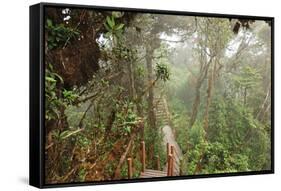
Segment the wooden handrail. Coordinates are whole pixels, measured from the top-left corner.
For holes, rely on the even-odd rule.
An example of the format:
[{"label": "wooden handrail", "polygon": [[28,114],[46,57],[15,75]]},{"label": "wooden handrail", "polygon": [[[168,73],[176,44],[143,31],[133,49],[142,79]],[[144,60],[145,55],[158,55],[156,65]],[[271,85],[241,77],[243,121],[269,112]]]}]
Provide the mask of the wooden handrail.
[{"label": "wooden handrail", "polygon": [[166,144],[167,148],[167,160],[170,153],[170,145],[167,141],[167,146]]},{"label": "wooden handrail", "polygon": [[168,165],[167,172],[167,176],[173,176],[173,157],[170,153],[168,156]]},{"label": "wooden handrail", "polygon": [[[181,170],[181,159],[178,157],[175,146],[170,144],[171,143],[167,143],[167,172],[167,176],[172,176],[177,175],[182,173]],[[142,168],[141,170],[143,174],[144,173],[146,172],[146,161],[145,142],[143,141],[141,141],[140,158],[141,158]],[[132,159],[130,158],[127,159],[128,165],[128,178],[132,178],[133,174],[132,169]],[[156,162],[156,168],[159,172],[161,169],[160,163],[160,159],[159,155],[157,155],[155,156]]]},{"label": "wooden handrail", "polygon": [[[169,143],[167,143],[167,166],[171,165],[170,166],[167,170],[167,174],[169,174],[169,176],[173,176],[174,171],[175,172],[180,173],[181,169],[181,159],[180,159],[178,154],[175,148],[175,146],[174,146]],[[172,163],[173,164],[169,164],[169,155],[171,155],[171,156],[173,160],[172,159]],[[172,167],[172,172],[170,171],[171,169]],[[178,158],[179,160],[176,159]]]},{"label": "wooden handrail", "polygon": [[[176,158],[175,154],[176,156],[176,151],[174,146],[172,144],[171,147],[171,153],[174,159],[174,162],[178,164],[176,165],[179,165],[178,160],[177,162]],[[178,158],[178,155],[177,156]]]}]

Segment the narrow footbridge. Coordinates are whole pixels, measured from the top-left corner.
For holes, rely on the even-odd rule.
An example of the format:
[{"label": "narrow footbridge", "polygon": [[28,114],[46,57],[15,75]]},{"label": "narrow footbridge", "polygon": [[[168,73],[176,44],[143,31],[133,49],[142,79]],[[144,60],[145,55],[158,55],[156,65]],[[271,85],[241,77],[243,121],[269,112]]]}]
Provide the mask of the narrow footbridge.
[{"label": "narrow footbridge", "polygon": [[[167,159],[165,167],[161,170],[159,157],[158,156],[156,157],[157,169],[148,169],[147,170],[146,165],[145,142],[143,140],[141,143],[141,155],[142,171],[140,175],[140,178],[147,178],[158,177],[173,176],[177,176],[181,175],[181,160],[179,155],[176,150],[174,145],[172,145],[169,143],[166,144],[167,155]],[[128,158],[127,160],[128,166],[128,178],[131,179],[133,174],[132,169],[132,158]]]},{"label": "narrow footbridge", "polygon": [[[161,121],[163,126],[161,129],[164,136],[163,139],[163,145],[166,149],[166,162],[165,166],[161,168],[159,156],[155,156],[157,166],[156,169],[146,169],[146,156],[145,143],[143,140],[141,143],[141,155],[142,171],[139,178],[165,177],[166,176],[177,176],[182,175],[181,169],[182,163],[182,153],[180,148],[176,141],[172,127],[171,129],[172,124],[170,115],[167,102],[165,97],[159,97],[154,99],[154,104],[157,110],[156,115],[157,121]],[[132,178],[133,173],[132,170],[132,158],[127,158],[128,172],[128,179]]]}]

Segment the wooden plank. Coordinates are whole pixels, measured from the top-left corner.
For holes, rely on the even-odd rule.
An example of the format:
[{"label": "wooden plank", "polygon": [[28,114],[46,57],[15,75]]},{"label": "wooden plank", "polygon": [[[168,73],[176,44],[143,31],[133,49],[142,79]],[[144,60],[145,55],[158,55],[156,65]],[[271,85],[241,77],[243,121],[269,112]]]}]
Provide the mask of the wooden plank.
[{"label": "wooden plank", "polygon": [[150,169],[144,169],[146,170],[142,173],[153,173],[156,174],[154,173],[164,174],[167,172],[163,171],[162,171]]},{"label": "wooden plank", "polygon": [[159,175],[154,176],[148,175],[141,175],[140,178],[147,178],[160,177],[165,177],[167,175],[161,175],[157,176]]},{"label": "wooden plank", "polygon": [[154,176],[148,175],[149,176],[145,175],[141,175],[143,176],[140,176],[140,178],[147,178],[160,177],[165,177],[166,175],[165,176],[161,175],[157,176],[158,175]]},{"label": "wooden plank", "polygon": [[164,172],[160,171],[156,172],[149,172],[145,171],[144,174],[148,174],[153,175],[155,174],[164,175],[166,176],[166,172],[162,171]]},{"label": "wooden plank", "polygon": [[151,169],[145,169],[145,172],[166,172],[164,171]]},{"label": "wooden plank", "polygon": [[149,174],[145,173],[140,175],[142,176],[140,177],[164,177],[168,175],[164,174]]},{"label": "wooden plank", "polygon": [[151,170],[145,170],[145,172],[141,172],[140,178],[144,178],[155,177],[164,177],[168,175],[163,171]]}]

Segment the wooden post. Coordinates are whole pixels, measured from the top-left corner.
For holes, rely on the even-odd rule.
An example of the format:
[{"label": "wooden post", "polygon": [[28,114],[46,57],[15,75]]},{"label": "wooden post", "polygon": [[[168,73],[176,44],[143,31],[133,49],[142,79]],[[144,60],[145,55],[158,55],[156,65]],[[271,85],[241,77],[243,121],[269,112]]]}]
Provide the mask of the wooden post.
[{"label": "wooden post", "polygon": [[170,155],[168,155],[167,158],[167,176],[170,176]]},{"label": "wooden post", "polygon": [[174,165],[175,155],[175,149],[173,145],[170,146],[170,151],[172,156],[172,160],[171,169],[170,176],[173,176]]},{"label": "wooden post", "polygon": [[174,147],[175,146],[171,145],[171,154],[174,158],[175,155],[175,152]]},{"label": "wooden post", "polygon": [[168,141],[166,145],[167,149],[166,147],[167,153],[167,160],[166,158],[167,162],[166,161],[167,168],[167,174],[169,177],[169,159],[170,149],[170,145]]},{"label": "wooden post", "polygon": [[128,166],[128,179],[131,179],[132,177],[132,158],[128,158],[127,160]]},{"label": "wooden post", "polygon": [[168,156],[168,163],[167,174],[168,176],[172,176],[173,174],[173,157],[170,153]]},{"label": "wooden post", "polygon": [[146,171],[145,170],[145,157],[146,159],[145,152],[145,143],[143,140],[141,143],[141,158],[142,168],[142,172]]},{"label": "wooden post", "polygon": [[171,156],[171,163],[170,168],[171,166],[170,172],[170,176],[173,176],[174,172],[174,159],[172,154]]},{"label": "wooden post", "polygon": [[170,153],[170,145],[171,144],[167,143],[167,159],[168,161],[168,157]]},{"label": "wooden post", "polygon": [[167,143],[167,160],[168,158],[168,157],[170,153],[170,143]]},{"label": "wooden post", "polygon": [[156,155],[156,158],[157,170],[160,170],[160,159],[158,155]]}]

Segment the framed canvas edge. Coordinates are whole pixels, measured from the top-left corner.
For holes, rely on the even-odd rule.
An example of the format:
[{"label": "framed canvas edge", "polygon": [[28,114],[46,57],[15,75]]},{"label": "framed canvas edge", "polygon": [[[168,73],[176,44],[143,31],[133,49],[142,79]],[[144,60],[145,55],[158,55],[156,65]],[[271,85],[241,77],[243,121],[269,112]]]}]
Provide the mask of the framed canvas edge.
[{"label": "framed canvas edge", "polygon": [[43,132],[44,122],[43,109],[44,102],[42,99],[44,98],[43,89],[44,80],[43,55],[43,51],[42,47],[43,43],[43,23],[42,25],[43,17],[43,4],[39,3],[29,7],[29,29],[30,27],[29,36],[29,65],[30,63],[29,74],[29,184],[39,188],[43,188],[44,182],[44,178],[42,175],[43,166],[42,162],[44,158],[44,144],[43,139],[44,135]]},{"label": "framed canvas edge", "polygon": [[197,16],[203,17],[207,17],[228,18],[237,18],[244,19],[265,20],[269,20],[267,21],[274,19],[274,17],[266,16],[245,15],[233,14],[210,13],[206,12],[191,12],[187,11],[169,10],[153,9],[141,8],[125,7],[121,7],[92,5],[76,4],[56,3],[41,2],[40,4],[43,6],[51,7],[55,7],[59,8],[68,7],[82,9],[97,9],[107,11],[128,11],[142,13],[166,14],[173,15]]},{"label": "framed canvas edge", "polygon": [[[274,26],[274,17],[229,14],[207,13],[181,11],[149,9],[139,8],[117,7],[89,5],[68,4],[62,3],[50,3],[43,2],[30,6],[30,13],[31,11],[32,7],[39,9],[39,26],[33,26],[32,19],[30,14],[30,37],[30,78],[29,82],[30,86],[29,103],[29,160],[29,184],[38,188],[51,188],[77,186],[104,185],[109,184],[132,183],[175,180],[181,180],[203,178],[214,178],[240,176],[274,174],[275,166],[275,158],[274,151],[275,147],[274,140],[275,136],[274,129],[274,114],[275,110],[274,105],[274,87],[275,89],[274,77],[275,73],[274,68],[275,58],[274,53],[274,33],[275,35]],[[111,11],[129,11],[143,13],[149,13],[192,16],[209,17],[246,19],[271,21],[271,170],[254,171],[227,173],[207,174],[169,177],[134,179],[127,179],[103,181],[83,182],[60,183],[56,184],[45,184],[44,151],[45,136],[44,119],[45,114],[44,109],[45,102],[44,97],[44,78],[45,74],[44,67],[44,7],[66,7],[86,9],[95,9]],[[35,27],[39,35],[36,40],[31,33],[32,27]],[[33,47],[39,44],[39,50]],[[39,68],[34,67],[39,62]],[[38,146],[32,144],[35,142],[38,143]],[[39,77],[35,75],[39,71]],[[38,80],[38,84],[34,83],[34,81]],[[39,115],[39,121],[35,117]],[[39,99],[35,99],[37,95]],[[38,176],[35,181],[33,179]]]}]

